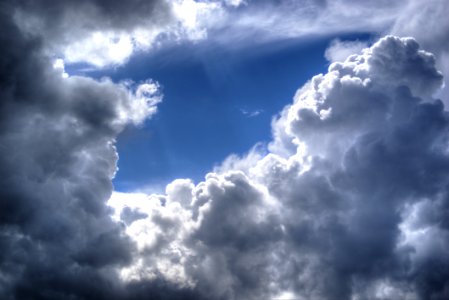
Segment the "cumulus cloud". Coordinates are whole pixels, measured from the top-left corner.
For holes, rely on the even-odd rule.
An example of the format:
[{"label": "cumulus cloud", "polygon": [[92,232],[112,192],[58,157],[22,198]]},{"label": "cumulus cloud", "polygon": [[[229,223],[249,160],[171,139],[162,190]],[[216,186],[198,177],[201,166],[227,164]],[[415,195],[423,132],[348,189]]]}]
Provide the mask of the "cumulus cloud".
[{"label": "cumulus cloud", "polygon": [[[283,142],[276,141],[279,149],[288,142],[288,151],[260,155],[255,149],[240,160],[234,156],[195,186],[190,180],[177,180],[168,185],[164,195],[131,195],[114,193],[109,203],[118,218],[129,224],[125,228],[128,237],[139,245],[130,265],[122,268],[122,279],[126,281],[149,279],[160,276],[180,287],[187,287],[209,299],[266,299],[286,295],[300,299],[443,299],[448,298],[449,258],[444,251],[448,243],[447,211],[448,137],[448,116],[441,101],[431,97],[442,84],[443,76],[435,69],[435,56],[422,50],[414,39],[387,36],[357,55],[353,55],[344,61],[331,64],[327,73],[316,76],[297,92],[293,104],[287,107],[274,124],[276,132],[283,132]],[[141,216],[130,224],[125,211],[137,212]]]},{"label": "cumulus cloud", "polygon": [[449,72],[449,22],[446,16],[449,14],[449,7],[446,0],[433,0],[429,1],[408,1],[401,14],[395,21],[389,32],[396,35],[409,36],[415,37],[424,47],[435,54],[438,66],[445,75],[445,88],[439,91],[437,95],[444,101],[446,105],[449,104],[449,96],[448,89],[449,83],[447,80]]},{"label": "cumulus cloud", "polygon": [[[117,155],[114,144],[117,134],[128,124],[138,124],[155,112],[155,106],[161,98],[157,84],[152,81],[137,83],[128,82],[114,83],[110,79],[94,80],[86,77],[70,76],[64,72],[63,60],[55,60],[46,54],[42,39],[25,33],[14,19],[16,2],[5,2],[0,7],[0,42],[3,46],[0,51],[0,145],[0,249],[0,299],[119,299],[126,289],[121,286],[115,267],[130,263],[135,247],[133,242],[126,234],[122,225],[115,223],[110,216],[110,210],[105,204],[112,191],[111,178],[115,175]],[[38,2],[19,2],[25,5],[38,6]],[[58,10],[59,1],[54,8]]]}]

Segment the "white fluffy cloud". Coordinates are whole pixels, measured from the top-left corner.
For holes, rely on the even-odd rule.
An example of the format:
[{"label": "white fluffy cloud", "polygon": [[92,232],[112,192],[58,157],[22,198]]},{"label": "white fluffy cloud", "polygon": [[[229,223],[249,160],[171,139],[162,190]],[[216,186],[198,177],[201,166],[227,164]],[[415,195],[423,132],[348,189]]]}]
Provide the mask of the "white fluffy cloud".
[{"label": "white fluffy cloud", "polygon": [[[128,201],[126,194],[115,193],[108,203],[126,225],[128,236],[140,245],[131,265],[121,269],[127,280],[153,278],[156,274],[181,287],[187,286],[206,298],[221,299],[257,299],[288,295],[301,299],[390,299],[395,297],[412,299],[447,298],[449,260],[443,249],[447,248],[449,229],[445,221],[447,214],[447,176],[449,169],[449,157],[447,152],[449,120],[441,101],[431,99],[434,92],[441,86],[443,77],[435,68],[435,59],[431,54],[422,50],[414,39],[389,36],[344,61],[331,64],[328,73],[316,76],[296,93],[294,103],[286,108],[274,125],[284,141],[274,141],[280,148],[287,143],[289,149],[265,155],[250,154],[240,162],[234,157],[196,186],[190,180],[177,180],[168,185],[165,195],[139,195],[139,201]],[[130,221],[130,215],[139,216]]]},{"label": "white fluffy cloud", "polygon": [[130,57],[133,52],[134,48],[133,42],[130,36],[126,34],[117,35],[113,33],[95,32],[83,39],[71,43],[65,47],[62,54],[65,60],[69,63],[84,62],[99,67],[104,67],[108,65],[114,65],[123,64]]}]

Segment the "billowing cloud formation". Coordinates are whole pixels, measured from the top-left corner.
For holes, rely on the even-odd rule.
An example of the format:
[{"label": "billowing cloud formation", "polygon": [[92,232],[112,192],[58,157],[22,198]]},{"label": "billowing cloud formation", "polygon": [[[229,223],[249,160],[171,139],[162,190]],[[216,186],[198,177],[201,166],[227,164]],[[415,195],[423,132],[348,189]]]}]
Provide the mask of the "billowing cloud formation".
[{"label": "billowing cloud formation", "polygon": [[196,186],[190,180],[176,180],[167,186],[165,195],[124,194],[114,193],[109,203],[115,210],[115,219],[126,223],[125,232],[138,246],[129,266],[120,267],[123,281],[163,278],[183,288],[192,288],[208,299],[268,299],[286,295],[301,299],[446,299],[449,295],[449,257],[445,250],[449,245],[447,178],[449,173],[448,137],[449,119],[441,101],[432,99],[432,95],[442,84],[442,74],[435,69],[435,56],[422,50],[414,39],[389,36],[382,39],[358,55],[353,55],[344,61],[331,64],[328,73],[316,76],[297,92],[294,103],[285,109],[273,127],[277,135],[271,148],[279,154],[252,155],[238,163],[235,158]]},{"label": "billowing cloud formation", "polygon": [[133,243],[125,234],[122,226],[112,221],[105,202],[110,196],[112,189],[111,179],[115,173],[117,156],[114,145],[116,135],[129,123],[138,124],[156,111],[155,105],[160,101],[157,83],[150,81],[137,84],[129,82],[116,84],[107,79],[98,81],[83,77],[69,77],[63,73],[63,64],[58,60],[53,67],[52,59],[44,54],[43,39],[27,34],[20,30],[13,18],[15,9],[8,3],[1,3],[0,8],[0,69],[0,228],[0,299],[113,299],[121,289],[113,268],[131,262],[134,249]]},{"label": "billowing cloud formation", "polygon": [[449,68],[449,19],[446,17],[449,13],[449,6],[446,0],[432,0],[430,1],[408,1],[406,7],[402,10],[402,14],[397,18],[389,32],[396,35],[407,36],[414,36],[425,48],[434,53],[437,59],[437,64],[445,76],[445,88],[441,90],[438,96],[442,98],[445,104],[449,104],[449,93],[448,88],[449,84],[448,80]]}]

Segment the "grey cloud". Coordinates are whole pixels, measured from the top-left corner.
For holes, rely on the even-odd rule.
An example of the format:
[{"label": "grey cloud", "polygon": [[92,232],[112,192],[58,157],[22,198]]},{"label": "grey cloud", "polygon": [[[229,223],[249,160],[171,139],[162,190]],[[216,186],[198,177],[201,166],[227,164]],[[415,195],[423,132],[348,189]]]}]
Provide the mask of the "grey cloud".
[{"label": "grey cloud", "polygon": [[449,72],[449,22],[446,16],[449,14],[449,7],[446,1],[442,0],[433,0],[429,1],[409,1],[388,32],[397,35],[408,36],[412,36],[418,40],[424,47],[436,55],[438,66],[445,75],[445,88],[438,93],[447,106],[449,100],[447,86],[448,86],[447,75]]},{"label": "grey cloud", "polygon": [[45,41],[42,45],[42,50],[51,57],[64,59],[68,63],[86,63],[99,67],[103,67],[125,63],[136,48],[150,48],[156,38],[163,39],[170,35],[176,35],[177,29],[180,25],[173,12],[173,2],[162,0],[102,1],[74,1],[70,0],[58,1],[39,0],[35,1],[22,0],[6,3],[3,7],[12,17],[23,33]]},{"label": "grey cloud", "polygon": [[[0,299],[122,299],[127,295],[125,286],[120,282],[115,267],[129,264],[135,248],[133,241],[125,235],[123,226],[110,220],[110,210],[105,204],[112,191],[111,179],[115,173],[117,156],[114,144],[116,136],[127,124],[137,122],[154,111],[154,102],[133,91],[129,84],[116,84],[107,79],[100,81],[82,77],[62,78],[60,71],[53,69],[51,60],[44,52],[46,40],[39,36],[30,36],[22,31],[13,17],[15,9],[24,2],[5,2],[0,5],[1,22],[0,42],[3,46],[0,51],[0,145],[0,242],[1,246],[0,267]],[[38,6],[46,3],[26,2],[37,12]]]},{"label": "grey cloud", "polygon": [[124,223],[129,226],[132,223],[137,220],[146,218],[148,215],[139,211],[138,210],[129,208],[130,207],[125,207],[122,211],[120,215],[120,219],[123,220]]},{"label": "grey cloud", "polygon": [[[321,290],[323,298],[348,298],[355,293],[353,282],[364,282],[365,288],[377,280],[396,281],[406,280],[406,290],[414,283],[416,297],[443,299],[446,294],[447,280],[443,273],[438,280],[419,278],[433,287],[422,290],[422,282],[408,279],[409,258],[413,257],[405,244],[401,246],[401,233],[397,226],[403,222],[400,213],[405,205],[412,204],[424,198],[434,199],[445,190],[447,169],[446,142],[447,115],[440,100],[427,102],[417,96],[428,99],[441,84],[442,77],[435,69],[435,63],[428,53],[421,52],[413,40],[388,37],[378,42],[361,56],[351,57],[342,64],[337,63],[330,66],[328,74],[313,80],[308,89],[300,91],[295,103],[289,110],[289,130],[295,137],[309,146],[311,155],[320,154],[319,163],[312,163],[311,169],[299,177],[296,184],[286,183],[290,187],[296,186],[307,178],[310,172],[322,174],[325,186],[313,187],[320,182],[315,178],[292,199],[299,200],[311,188],[318,193],[318,199],[311,202],[319,208],[309,214],[313,217],[305,227],[313,232],[305,236],[319,237],[319,242],[324,244],[321,260],[326,261],[326,266],[317,267],[317,272],[328,269],[331,282],[337,283]],[[330,109],[330,114],[324,118],[319,115],[320,108]],[[293,221],[292,227],[304,226],[302,222]],[[313,247],[313,253],[320,253],[320,248]],[[440,263],[447,264],[444,258],[438,257]],[[421,265],[423,272],[429,267]],[[308,200],[317,196],[309,195]],[[316,104],[304,106],[311,102]],[[333,292],[332,286],[338,289]],[[290,180],[295,177],[287,176]]]},{"label": "grey cloud", "polygon": [[[60,42],[70,42],[77,38],[83,37],[81,35],[96,31],[108,30],[129,31],[140,26],[147,26],[149,27],[169,23],[172,19],[172,14],[170,4],[163,0],[155,0],[109,1],[104,0],[86,1],[74,1],[70,0],[58,1],[52,1],[42,0],[36,1],[20,0],[15,3],[11,10],[12,14],[20,14],[19,24],[33,33],[46,37],[46,43],[55,39]],[[38,28],[31,28],[34,24]]]},{"label": "grey cloud", "polygon": [[417,38],[426,48],[436,52],[441,50],[446,51],[449,42],[448,37],[449,23],[446,17],[449,10],[447,3],[443,0],[431,0],[429,1],[408,1],[408,2],[402,14],[396,19],[392,29],[392,33],[404,35],[410,35]]}]

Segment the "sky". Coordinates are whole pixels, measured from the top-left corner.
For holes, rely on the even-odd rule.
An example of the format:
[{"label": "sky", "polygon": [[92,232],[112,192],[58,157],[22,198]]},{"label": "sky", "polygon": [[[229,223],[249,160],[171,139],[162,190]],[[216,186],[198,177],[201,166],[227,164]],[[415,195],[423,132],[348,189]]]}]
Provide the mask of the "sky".
[{"label": "sky", "polygon": [[449,97],[447,79],[449,75],[449,5],[446,0],[366,1],[346,0],[201,0],[60,0],[6,0],[0,3],[0,210],[0,299],[136,300],[141,299],[311,299],[324,300],[449,299]]},{"label": "sky", "polygon": [[192,178],[196,182],[203,180],[206,173],[232,153],[242,154],[248,151],[257,143],[268,143],[271,137],[270,124],[272,117],[291,101],[298,84],[305,83],[309,77],[326,70],[328,63],[323,54],[329,42],[329,39],[315,41],[297,42],[289,42],[278,49],[263,48],[230,50],[215,45],[199,44],[181,44],[152,55],[140,55],[128,62],[125,66],[114,69],[112,75],[108,69],[95,76],[107,75],[118,81],[128,78],[138,81],[148,77],[157,79],[163,90],[164,100],[158,107],[158,114],[139,127],[130,127],[119,136],[117,145],[120,158],[118,165],[119,171],[114,179],[115,190],[127,191],[148,185],[165,184],[177,178]]}]

